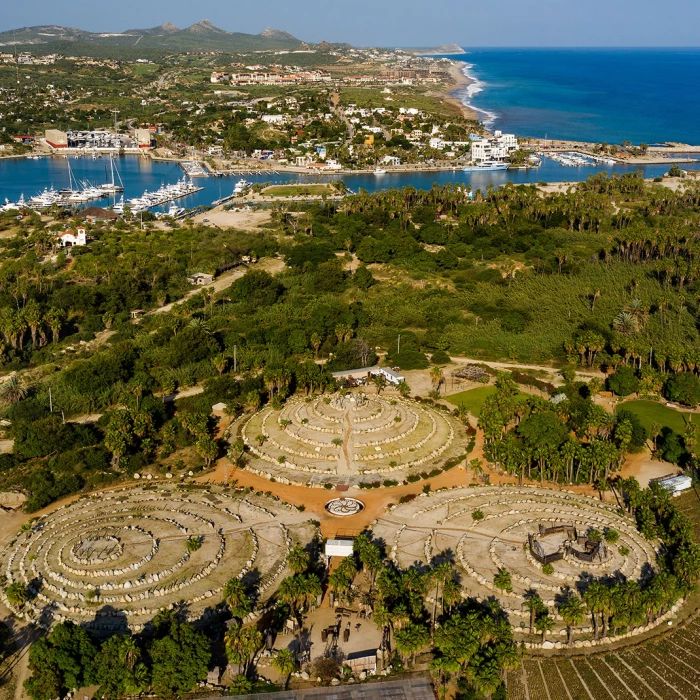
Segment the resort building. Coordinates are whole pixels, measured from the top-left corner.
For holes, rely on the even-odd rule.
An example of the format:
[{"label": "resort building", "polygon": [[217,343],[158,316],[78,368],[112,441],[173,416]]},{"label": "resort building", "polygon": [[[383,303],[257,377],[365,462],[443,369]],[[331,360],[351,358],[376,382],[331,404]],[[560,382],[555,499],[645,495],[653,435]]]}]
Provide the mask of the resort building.
[{"label": "resort building", "polygon": [[518,144],[517,137],[513,134],[504,134],[500,131],[496,131],[493,137],[476,140],[471,143],[471,157],[474,162],[478,162],[488,160],[502,161],[508,158],[512,153],[518,149]]}]

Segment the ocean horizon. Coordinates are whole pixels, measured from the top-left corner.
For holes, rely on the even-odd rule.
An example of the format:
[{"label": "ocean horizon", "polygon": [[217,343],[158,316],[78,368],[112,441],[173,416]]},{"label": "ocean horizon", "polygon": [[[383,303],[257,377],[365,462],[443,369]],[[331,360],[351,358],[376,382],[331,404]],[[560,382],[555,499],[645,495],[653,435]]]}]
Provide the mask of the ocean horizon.
[{"label": "ocean horizon", "polygon": [[693,145],[700,145],[698,118],[700,111],[700,48],[551,48],[509,48],[489,49],[464,47],[466,54],[449,55],[451,59],[465,63],[463,71],[471,83],[453,94],[478,113],[487,127],[530,137],[617,143],[625,140],[640,143],[678,142]]}]

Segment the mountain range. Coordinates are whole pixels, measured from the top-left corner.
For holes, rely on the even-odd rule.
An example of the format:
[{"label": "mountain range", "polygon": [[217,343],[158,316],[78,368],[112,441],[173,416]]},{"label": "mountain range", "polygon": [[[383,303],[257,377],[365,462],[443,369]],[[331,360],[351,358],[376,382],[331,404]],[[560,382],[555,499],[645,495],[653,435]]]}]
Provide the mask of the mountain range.
[{"label": "mountain range", "polygon": [[229,32],[217,27],[207,20],[202,20],[182,30],[168,21],[154,28],[133,29],[122,32],[90,32],[76,28],[51,25],[34,26],[0,32],[0,47],[7,51],[8,47],[20,50],[48,53],[52,52],[93,53],[95,49],[122,47],[136,50],[213,51],[241,52],[260,50],[293,49],[303,46],[303,42],[286,32],[269,28],[256,35],[239,32]]}]

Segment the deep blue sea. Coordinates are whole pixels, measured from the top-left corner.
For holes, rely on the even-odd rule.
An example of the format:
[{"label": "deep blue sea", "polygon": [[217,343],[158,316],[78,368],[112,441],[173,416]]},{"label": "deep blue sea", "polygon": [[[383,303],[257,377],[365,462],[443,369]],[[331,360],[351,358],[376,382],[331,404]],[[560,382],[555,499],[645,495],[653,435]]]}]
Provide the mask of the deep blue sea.
[{"label": "deep blue sea", "polygon": [[700,145],[700,49],[472,49],[465,47],[469,54],[450,57],[465,62],[465,73],[477,81],[459,95],[464,101],[480,111],[486,124],[491,128],[528,136],[615,143],[628,140],[636,144],[672,141]]}]

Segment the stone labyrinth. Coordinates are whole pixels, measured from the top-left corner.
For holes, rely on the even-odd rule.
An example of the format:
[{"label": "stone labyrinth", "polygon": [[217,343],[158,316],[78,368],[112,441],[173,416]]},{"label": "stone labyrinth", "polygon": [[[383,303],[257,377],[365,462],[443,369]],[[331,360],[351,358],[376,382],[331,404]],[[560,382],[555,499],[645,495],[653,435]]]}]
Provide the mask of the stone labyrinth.
[{"label": "stone labyrinth", "polygon": [[388,479],[403,480],[409,475],[441,467],[448,458],[464,453],[464,440],[457,439],[461,425],[451,417],[428,406],[409,400],[372,395],[357,392],[310,399],[297,398],[289,400],[280,412],[268,406],[239,425],[240,434],[248,446],[251,462],[248,467],[251,471],[284,483],[319,485],[326,483],[342,483],[351,484]]},{"label": "stone labyrinth", "polygon": [[[9,584],[17,581],[30,588],[29,599],[19,614],[42,625],[69,619],[98,630],[127,626],[137,632],[162,608],[185,602],[191,619],[198,619],[208,607],[211,611],[220,603],[223,585],[234,576],[255,584],[262,600],[270,596],[285,574],[287,554],[294,544],[306,545],[316,534],[316,528],[295,508],[263,496],[164,487],[158,488],[131,488],[80,499],[36,520],[30,530],[23,532],[2,554],[2,570]],[[186,543],[194,538],[202,545],[192,552]]]},{"label": "stone labyrinth", "polygon": [[[465,597],[475,597],[480,600],[496,597],[507,613],[516,632],[521,632],[521,621],[529,627],[529,613],[524,606],[526,592],[534,588],[554,615],[553,646],[559,646],[566,641],[565,625],[555,609],[555,599],[566,586],[576,590],[578,584],[606,575],[621,574],[630,579],[641,580],[655,569],[658,543],[645,540],[631,519],[618,515],[616,508],[597,500],[568,492],[534,487],[495,486],[478,488],[460,488],[419,495],[413,502],[393,507],[388,515],[375,521],[372,528],[374,536],[383,540],[392,559],[402,568],[426,566],[449,558],[457,564]],[[616,530],[621,537],[615,545],[605,545],[605,551],[590,564],[569,555],[553,563],[554,573],[545,575],[539,562],[530,553],[528,536],[539,532],[540,525],[547,529],[563,526],[574,526],[578,532]],[[502,567],[511,574],[512,593],[494,587],[494,576]],[[547,553],[557,550],[567,536],[559,534],[542,538],[543,550]],[[588,616],[576,633],[589,635],[593,630]],[[480,510],[484,518],[476,521],[471,514]],[[619,547],[626,547],[630,552],[624,557],[620,552]],[[590,646],[594,642],[576,641],[577,645]],[[647,628],[637,628],[633,633],[640,633]]]}]

